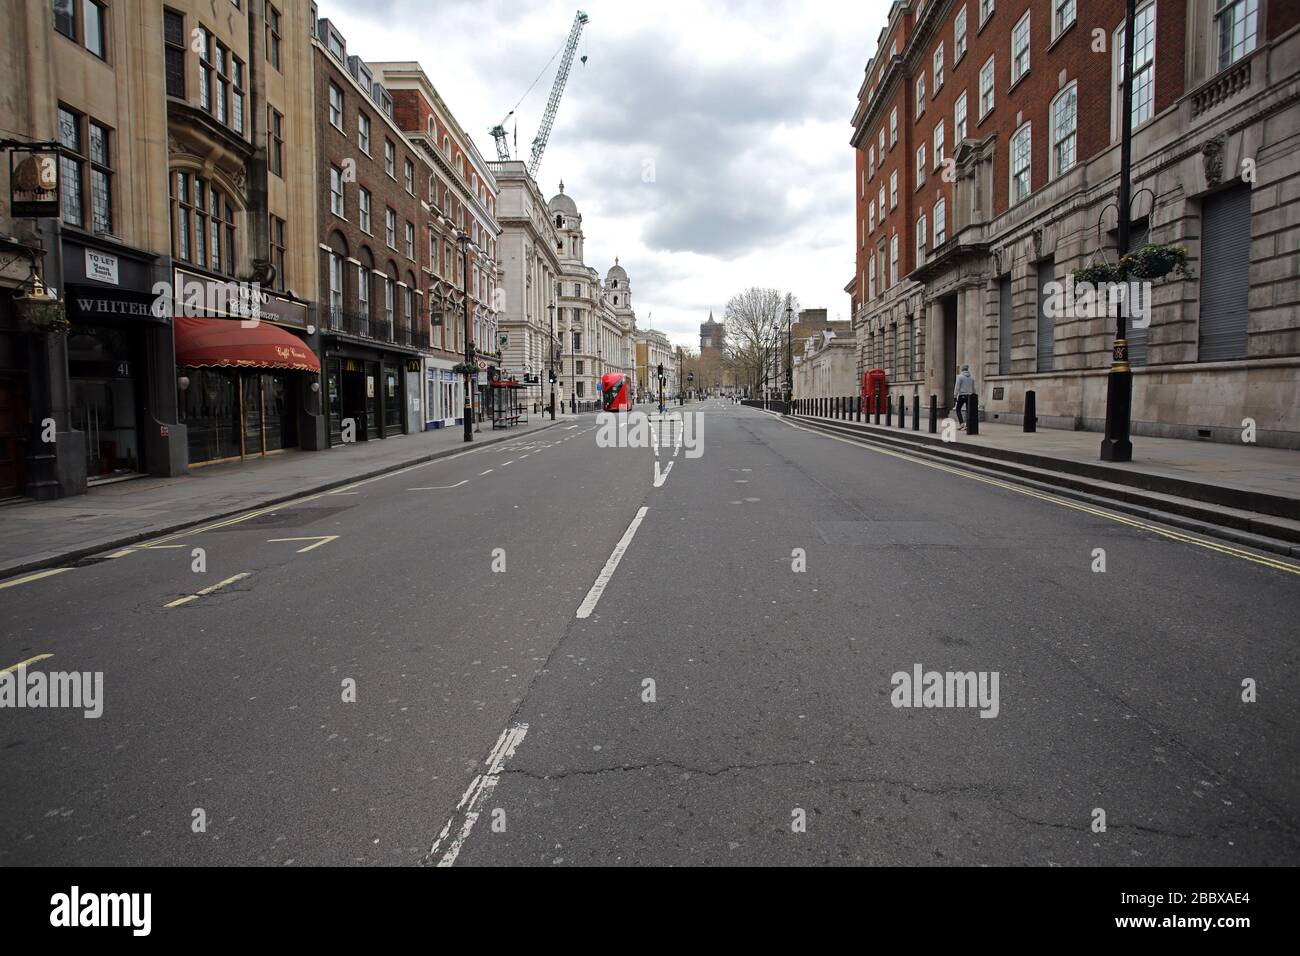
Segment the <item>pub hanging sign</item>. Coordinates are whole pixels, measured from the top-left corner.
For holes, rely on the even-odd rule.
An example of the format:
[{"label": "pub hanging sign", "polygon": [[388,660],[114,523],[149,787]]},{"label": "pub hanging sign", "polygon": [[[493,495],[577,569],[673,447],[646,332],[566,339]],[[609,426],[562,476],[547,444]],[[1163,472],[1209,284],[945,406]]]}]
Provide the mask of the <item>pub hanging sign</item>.
[{"label": "pub hanging sign", "polygon": [[15,218],[58,218],[60,213],[59,172],[59,154],[53,150],[27,150],[14,148],[10,153],[10,215]]}]

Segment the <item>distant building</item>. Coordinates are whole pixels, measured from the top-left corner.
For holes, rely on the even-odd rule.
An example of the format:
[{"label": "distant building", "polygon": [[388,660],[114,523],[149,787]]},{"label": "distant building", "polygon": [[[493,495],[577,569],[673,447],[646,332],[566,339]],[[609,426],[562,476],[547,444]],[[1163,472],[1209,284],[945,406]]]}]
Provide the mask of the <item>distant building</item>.
[{"label": "distant building", "polygon": [[700,349],[702,353],[709,349],[721,351],[725,346],[725,325],[714,320],[712,312],[710,312],[708,320],[700,325]]}]

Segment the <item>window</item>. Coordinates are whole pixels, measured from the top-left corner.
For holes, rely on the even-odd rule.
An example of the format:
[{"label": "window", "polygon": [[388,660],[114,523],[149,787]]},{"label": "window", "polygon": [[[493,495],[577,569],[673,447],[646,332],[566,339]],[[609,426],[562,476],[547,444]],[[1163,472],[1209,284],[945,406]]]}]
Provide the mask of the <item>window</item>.
[{"label": "window", "polygon": [[410,159],[404,159],[404,172],[405,186],[406,190],[409,194],[414,195],[414,165]]},{"label": "window", "polygon": [[276,70],[281,70],[281,14],[276,8],[268,4],[266,8],[267,26],[267,59]]},{"label": "window", "polygon": [[80,43],[86,50],[102,60],[106,58],[105,6],[96,0],[53,0],[53,14],[55,30],[73,41]]},{"label": "window", "polygon": [[954,143],[958,144],[967,137],[967,97],[964,90],[956,99],[954,107]]},{"label": "window", "polygon": [[876,225],[876,206],[874,198],[869,205],[869,209],[868,232],[874,232]]},{"label": "window", "polygon": [[368,234],[372,233],[371,218],[371,194],[365,187],[359,187],[359,227]]},{"label": "window", "polygon": [[391,140],[385,139],[385,169],[390,178],[396,179],[395,170],[395,146]]},{"label": "window", "polygon": [[186,40],[183,14],[170,10],[164,10],[164,50],[165,56],[164,67],[167,96],[185,98],[185,76]]},{"label": "window", "polygon": [[370,154],[370,135],[371,125],[369,117],[363,112],[358,111],[358,146],[368,157]]},{"label": "window", "polygon": [[340,88],[331,82],[329,86],[328,100],[329,118],[330,123],[342,132],[344,128],[343,122],[343,94]]},{"label": "window", "polygon": [[899,250],[899,238],[897,233],[893,233],[890,242],[890,281],[889,283],[891,287],[897,284],[898,280]]},{"label": "window", "polygon": [[890,207],[891,211],[897,207],[898,201],[898,173],[895,169],[890,176]]},{"label": "window", "polygon": [[876,272],[877,266],[875,253],[872,253],[869,258],[868,279],[868,298],[873,300],[876,296]]},{"label": "window", "polygon": [[330,207],[333,214],[340,217],[345,217],[344,199],[343,171],[338,167],[331,165],[330,170]]},{"label": "window", "polygon": [[933,244],[936,249],[946,241],[946,199],[940,198],[933,206]]},{"label": "window", "polygon": [[956,16],[954,22],[954,65],[964,57],[967,49],[967,11],[964,4]]},{"label": "window", "polygon": [[926,158],[926,145],[923,141],[916,151],[916,181],[915,185],[918,189],[925,181],[927,167]]},{"label": "window", "polygon": [[875,170],[875,146],[873,145],[869,148],[868,159],[868,178],[873,178]]},{"label": "window", "polygon": [[923,264],[925,260],[926,243],[927,233],[927,221],[926,217],[923,213],[918,219],[916,225],[916,263],[918,266]]},{"label": "window", "polygon": [[1000,276],[998,283],[998,305],[999,309],[998,332],[998,374],[1003,375],[1010,374],[1011,358],[1012,326],[1011,275]]},{"label": "window", "polygon": [[61,217],[63,222],[75,226],[84,226],[85,221],[83,181],[84,159],[82,126],[84,117],[60,106],[58,112],[58,131],[60,144],[66,152],[60,154],[61,206]]},{"label": "window", "polygon": [[1031,190],[1031,124],[1024,124],[1011,138],[1009,148],[1010,186],[1010,203],[1015,204],[1028,196]]},{"label": "window", "polygon": [[270,171],[275,175],[283,177],[283,116],[273,108],[268,107],[268,163]]},{"label": "window", "polygon": [[384,297],[383,295],[384,321],[390,330],[393,322],[395,305],[394,301],[395,287],[394,279],[384,276],[383,285]]},{"label": "window", "polygon": [[200,106],[220,122],[242,133],[244,125],[244,64],[210,33],[200,28],[196,40],[200,45]]},{"label": "window", "polygon": [[1050,175],[1057,176],[1068,170],[1076,163],[1076,152],[1077,83],[1072,84],[1057,95],[1050,108],[1051,126],[1051,142]]},{"label": "window", "polygon": [[1047,306],[1049,295],[1049,288],[1055,280],[1055,260],[1050,257],[1039,262],[1037,266],[1038,294],[1038,315],[1037,319],[1036,368],[1037,372],[1045,372],[1054,370],[1054,341],[1055,323],[1054,316],[1050,315]]},{"label": "window", "polygon": [[885,130],[883,125],[878,132],[878,146],[882,164],[883,166],[883,162],[885,150]]},{"label": "window", "polygon": [[925,75],[921,74],[917,79],[915,85],[915,93],[916,99],[915,116],[919,117],[924,113],[926,94]]},{"label": "window", "polygon": [[404,316],[406,327],[413,327],[414,323],[415,309],[415,295],[414,290],[408,287],[405,291],[404,296]]},{"label": "window", "polygon": [[[1258,0],[1216,0],[1216,11],[1215,16],[1219,41],[1218,64],[1220,71],[1255,50],[1257,39]],[[1142,48],[1135,43],[1138,49]]]},{"label": "window", "polygon": [[[111,133],[107,128],[81,114],[60,106],[58,110],[58,127],[59,141],[64,150],[59,159],[61,187],[61,216],[63,223],[84,228],[88,217],[92,232],[111,234],[113,230],[112,195]],[[86,206],[87,195],[89,199],[89,217]]]},{"label": "window", "polygon": [[979,25],[981,29],[988,19],[995,11],[995,5],[994,0],[979,0]]},{"label": "window", "polygon": [[328,256],[329,305],[332,319],[337,324],[343,310],[343,258],[333,251],[329,251]]},{"label": "window", "polygon": [[883,225],[886,211],[885,188],[883,184],[879,187],[878,194],[878,199],[877,203],[880,219]]},{"label": "window", "polygon": [[414,260],[415,256],[415,229],[413,224],[409,221],[405,223],[405,253],[408,258]]},{"label": "window", "polygon": [[369,290],[371,278],[371,271],[363,264],[358,262],[356,266],[357,276],[357,287],[358,311],[368,322],[371,317],[370,294]]},{"label": "window", "polygon": [[169,177],[172,211],[173,257],[212,271],[234,276],[236,242],[233,201],[214,184],[200,177],[177,171]]},{"label": "window", "polygon": [[943,165],[945,156],[945,124],[943,120],[940,120],[935,127],[933,134],[933,144],[934,168],[938,169]]},{"label": "window", "polygon": [[270,240],[272,265],[275,269],[274,287],[282,292],[286,287],[287,282],[285,274],[285,221],[270,215]]},{"label": "window", "polygon": [[933,56],[933,85],[934,93],[937,94],[944,84],[944,45],[941,41]]},{"label": "window", "polygon": [[391,248],[396,249],[396,214],[393,209],[386,207],[386,244]]},{"label": "window", "polygon": [[1066,29],[1074,23],[1076,14],[1075,9],[1075,0],[1053,0],[1053,38],[1060,36]]},{"label": "window", "polygon": [[995,75],[995,57],[991,56],[987,62],[981,68],[979,76],[979,120],[981,121],[995,107],[995,94],[994,89]]},{"label": "window", "polygon": [[1030,70],[1030,12],[1026,11],[1024,15],[1017,23],[1012,32],[1011,43],[1011,82],[1013,86],[1018,81]]},{"label": "window", "polygon": [[[1151,2],[1137,12],[1134,23],[1134,51],[1131,63],[1132,87],[1131,121],[1134,128],[1152,117],[1154,105],[1155,62],[1155,3]],[[1116,104],[1122,104],[1123,87],[1124,25],[1120,24],[1115,36],[1116,58],[1115,62]],[[1117,114],[1123,105],[1117,105]]]},{"label": "window", "polygon": [[898,124],[897,107],[891,109],[890,118],[890,145],[891,149],[897,143],[898,135]]}]

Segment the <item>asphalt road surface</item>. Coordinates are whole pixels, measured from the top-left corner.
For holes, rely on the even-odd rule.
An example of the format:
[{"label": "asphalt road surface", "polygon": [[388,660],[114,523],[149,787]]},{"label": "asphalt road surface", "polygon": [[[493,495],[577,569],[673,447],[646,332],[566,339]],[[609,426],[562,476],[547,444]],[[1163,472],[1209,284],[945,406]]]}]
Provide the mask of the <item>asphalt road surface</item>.
[{"label": "asphalt road surface", "polygon": [[[78,709],[0,709],[0,864],[525,864],[1300,864],[1300,696],[1296,673],[1300,570],[1286,561],[1163,528],[804,430],[758,410],[709,401],[683,410],[698,415],[698,458],[670,424],[656,428],[664,448],[600,447],[595,416],[167,539],[0,591],[0,668],[47,654],[31,670],[103,672],[103,716],[89,720]],[[927,707],[895,674],[983,674],[985,698],[960,701],[945,680]]]}]

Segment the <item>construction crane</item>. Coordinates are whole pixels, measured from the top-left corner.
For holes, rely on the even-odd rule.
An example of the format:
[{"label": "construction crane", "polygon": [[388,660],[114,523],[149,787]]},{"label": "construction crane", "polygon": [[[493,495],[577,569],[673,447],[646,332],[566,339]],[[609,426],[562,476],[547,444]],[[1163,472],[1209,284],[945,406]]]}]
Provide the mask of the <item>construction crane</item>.
[{"label": "construction crane", "polygon": [[[576,15],[563,50],[563,56],[554,80],[550,96],[538,133],[533,142],[529,166],[529,174],[535,178],[553,125],[558,106],[566,84],[582,30],[590,17],[580,9]],[[496,143],[498,158],[503,161],[511,159],[504,123],[515,113],[513,108],[501,122],[490,131]],[[524,95],[525,98],[542,74],[540,74]],[[558,49],[552,60],[561,53]],[[585,64],[587,58],[583,56],[581,61]]]}]

